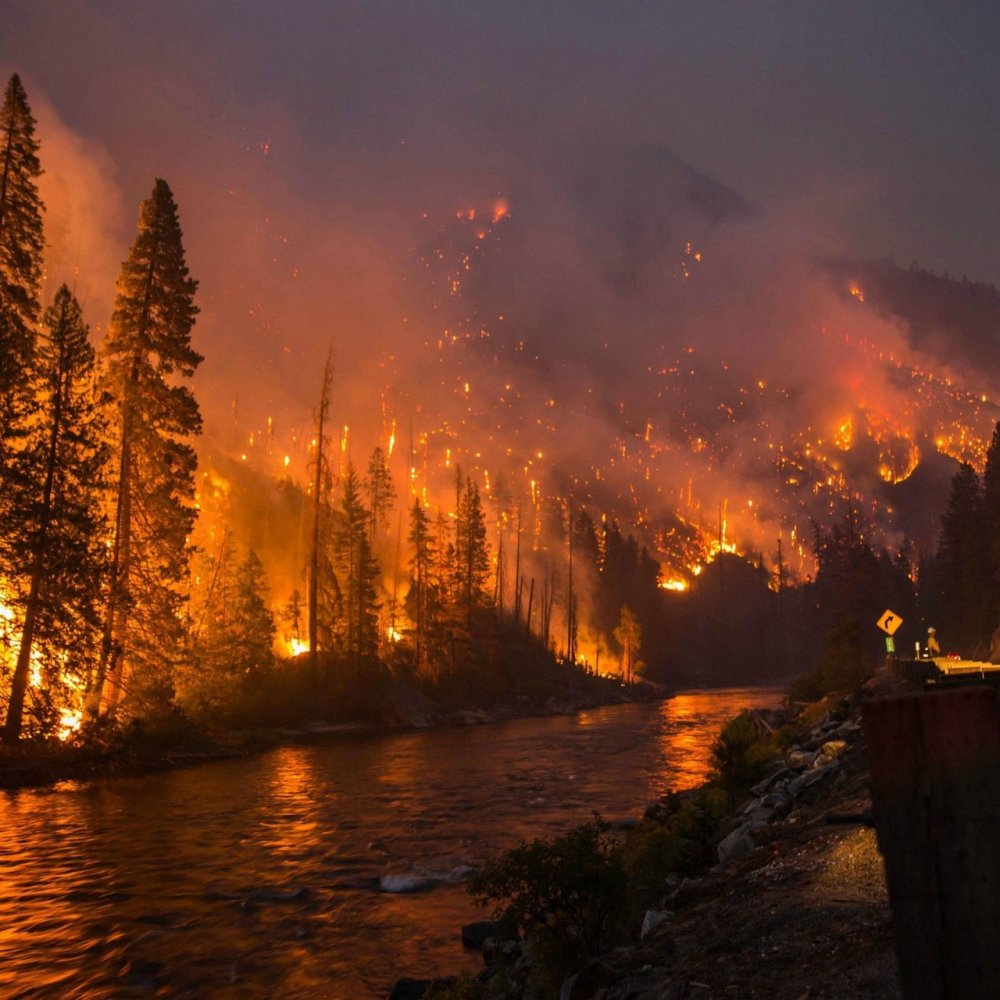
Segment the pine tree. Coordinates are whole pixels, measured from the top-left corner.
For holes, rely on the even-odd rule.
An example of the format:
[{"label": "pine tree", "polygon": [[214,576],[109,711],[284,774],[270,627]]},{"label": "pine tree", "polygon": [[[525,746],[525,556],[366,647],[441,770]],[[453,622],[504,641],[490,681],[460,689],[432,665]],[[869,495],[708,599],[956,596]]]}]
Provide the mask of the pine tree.
[{"label": "pine tree", "polygon": [[990,445],[988,449],[983,476],[983,542],[990,565],[989,579],[983,583],[989,590],[988,601],[991,632],[1000,618],[1000,421],[994,429]]},{"label": "pine tree", "polygon": [[408,539],[412,552],[410,564],[410,578],[405,610],[415,625],[414,636],[415,662],[418,671],[423,671],[428,651],[427,637],[433,626],[431,619],[432,601],[432,569],[435,557],[434,542],[429,519],[419,500],[415,497],[410,512],[410,528]]},{"label": "pine tree", "polygon": [[466,627],[471,628],[474,609],[482,604],[485,598],[489,571],[489,554],[485,519],[478,487],[467,477],[464,490],[459,497],[456,525],[456,537],[455,552],[456,594],[464,614]]},{"label": "pine tree", "polygon": [[389,516],[395,504],[396,493],[391,474],[386,463],[385,454],[380,447],[376,447],[370,459],[364,485],[364,491],[367,497],[370,518],[369,535],[369,546],[375,548],[376,535],[378,528],[387,529],[389,524]]},{"label": "pine tree", "polygon": [[942,520],[937,559],[943,609],[945,616],[943,636],[946,643],[965,647],[966,654],[970,655],[989,638],[990,618],[989,593],[985,586],[989,579],[988,551],[983,542],[983,498],[979,477],[970,465],[963,463],[953,479],[950,497]]},{"label": "pine tree", "polygon": [[98,710],[107,681],[107,710],[113,714],[127,683],[132,712],[164,708],[172,696],[171,673],[183,647],[182,613],[188,574],[189,553],[188,539],[196,517],[194,476],[197,458],[189,439],[201,431],[201,416],[192,391],[179,380],[191,377],[202,358],[191,346],[190,335],[197,311],[194,300],[197,283],[188,276],[175,202],[167,183],[157,178],[151,196],[141,205],[138,235],[120,272],[114,311],[103,351],[115,425],[117,460],[110,579],[100,665],[91,692],[91,709]]},{"label": "pine tree", "polygon": [[14,743],[20,737],[26,689],[33,656],[43,662],[48,686],[82,687],[94,664],[99,632],[98,598],[107,556],[101,538],[105,526],[99,510],[106,455],[103,420],[99,409],[94,376],[95,360],[78,303],[64,284],[44,317],[46,331],[39,339],[31,378],[38,412],[25,429],[23,446],[13,457],[8,482],[7,529],[3,538],[6,564],[25,568],[9,583],[19,591],[18,604],[23,611],[19,648],[4,731],[5,742]]},{"label": "pine tree", "polygon": [[626,683],[632,683],[635,674],[640,666],[638,658],[642,640],[642,630],[638,619],[627,605],[622,607],[619,623],[612,634],[622,650],[622,673]]},{"label": "pine tree", "polygon": [[176,675],[177,698],[182,707],[195,718],[216,721],[233,713],[238,707],[248,681],[272,665],[274,660],[273,647],[276,631],[274,617],[268,605],[268,587],[263,565],[252,549],[238,565],[231,537],[227,531],[216,553],[207,561],[203,575],[205,585],[195,602],[191,656],[189,662],[178,668]]},{"label": "pine tree", "polygon": [[377,650],[378,601],[375,585],[378,574],[378,566],[368,541],[369,513],[362,502],[360,482],[354,464],[349,462],[341,487],[341,501],[338,527],[335,533],[337,561],[345,597],[346,617],[346,650],[348,657],[355,665],[374,656]]},{"label": "pine tree", "polygon": [[13,426],[30,404],[27,379],[34,347],[36,325],[40,309],[38,296],[42,272],[43,239],[42,209],[36,182],[41,173],[34,130],[36,125],[19,78],[15,73],[8,83],[0,116],[0,473],[5,471],[12,444]]}]

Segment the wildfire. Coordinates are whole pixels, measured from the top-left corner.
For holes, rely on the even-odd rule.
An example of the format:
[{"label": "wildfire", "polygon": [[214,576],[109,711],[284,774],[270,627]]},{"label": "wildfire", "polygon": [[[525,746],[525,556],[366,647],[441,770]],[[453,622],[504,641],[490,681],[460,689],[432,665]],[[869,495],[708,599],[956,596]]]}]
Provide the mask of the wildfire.
[{"label": "wildfire", "polygon": [[286,641],[286,645],[288,653],[293,658],[309,651],[308,643],[296,637],[291,637]]}]

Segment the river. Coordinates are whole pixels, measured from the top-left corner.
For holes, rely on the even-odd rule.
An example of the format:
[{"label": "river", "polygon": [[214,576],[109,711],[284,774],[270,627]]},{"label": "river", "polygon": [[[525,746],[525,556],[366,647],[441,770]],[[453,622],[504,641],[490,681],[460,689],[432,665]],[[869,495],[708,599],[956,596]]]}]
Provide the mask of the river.
[{"label": "river", "polygon": [[460,924],[483,918],[462,885],[470,866],[524,839],[559,834],[599,812],[608,819],[637,815],[647,801],[666,790],[692,787],[704,777],[712,741],[723,722],[746,706],[775,705],[779,693],[754,689],[680,694],[668,702],[599,708],[570,717],[516,720],[487,726],[382,734],[351,734],[157,775],[0,793],[0,995],[34,997],[317,997],[349,1000],[383,996],[397,974],[427,976],[482,967],[480,956],[464,952],[458,939]]}]

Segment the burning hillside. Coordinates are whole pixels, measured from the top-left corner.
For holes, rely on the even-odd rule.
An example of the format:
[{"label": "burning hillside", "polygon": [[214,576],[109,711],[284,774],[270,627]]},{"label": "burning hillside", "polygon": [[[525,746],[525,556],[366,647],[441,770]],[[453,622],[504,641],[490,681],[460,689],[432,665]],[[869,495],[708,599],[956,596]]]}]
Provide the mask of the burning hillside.
[{"label": "burning hillside", "polygon": [[[377,370],[379,409],[375,420],[343,421],[339,435],[340,461],[377,443],[384,449],[397,480],[428,507],[452,514],[455,469],[471,474],[492,502],[494,542],[520,518],[537,548],[549,545],[548,528],[575,503],[641,534],[661,560],[664,586],[681,590],[719,550],[759,553],[774,568],[782,538],[784,571],[799,579],[814,572],[810,525],[828,523],[851,499],[877,527],[876,544],[898,545],[907,536],[924,552],[936,545],[936,525],[920,515],[941,496],[911,502],[903,485],[923,461],[938,455],[980,466],[1000,408],[982,392],[964,389],[953,365],[943,366],[925,338],[918,340],[848,273],[819,263],[818,249],[794,221],[751,212],[738,196],[659,149],[589,151],[585,168],[555,164],[513,180],[507,189],[463,203],[449,213],[422,213],[402,273],[408,308],[397,343],[380,354]],[[268,425],[244,437],[247,462],[266,454],[276,476],[303,474],[312,439],[304,406],[299,430],[282,437]]]}]

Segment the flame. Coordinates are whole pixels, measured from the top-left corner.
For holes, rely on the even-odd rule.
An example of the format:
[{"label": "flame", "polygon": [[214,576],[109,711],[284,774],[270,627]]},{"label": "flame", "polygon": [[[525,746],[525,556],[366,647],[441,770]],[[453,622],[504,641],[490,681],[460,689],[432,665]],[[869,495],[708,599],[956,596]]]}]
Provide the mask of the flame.
[{"label": "flame", "polygon": [[288,654],[293,658],[309,651],[309,647],[308,643],[296,637],[291,637],[286,643]]}]

